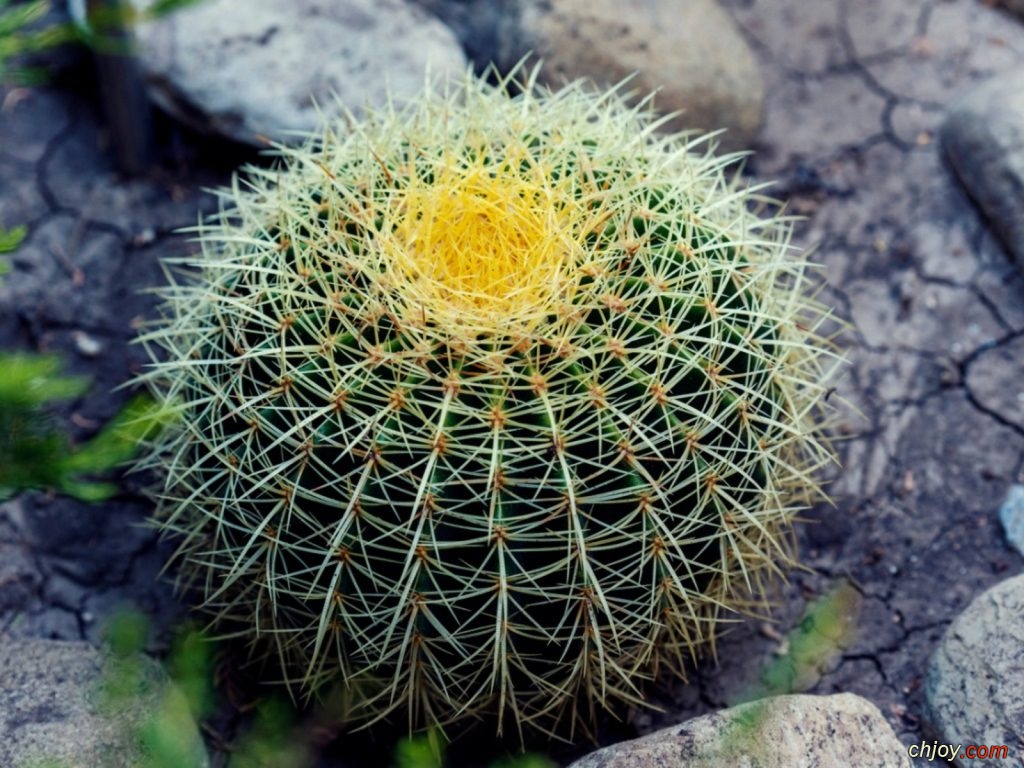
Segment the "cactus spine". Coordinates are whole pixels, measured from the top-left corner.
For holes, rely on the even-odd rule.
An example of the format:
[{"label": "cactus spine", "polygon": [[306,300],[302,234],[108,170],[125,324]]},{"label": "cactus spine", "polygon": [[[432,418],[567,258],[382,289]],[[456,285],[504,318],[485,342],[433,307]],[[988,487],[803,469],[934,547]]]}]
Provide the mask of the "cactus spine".
[{"label": "cactus spine", "polygon": [[143,337],[155,360],[143,378],[181,416],[148,457],[166,476],[156,520],[164,532],[178,535],[181,582],[198,590],[206,607],[279,653],[282,679],[309,691],[339,680],[353,693],[352,717],[374,719],[403,709],[414,726],[495,712],[499,724],[548,728],[563,718],[586,723],[597,708],[642,700],[642,683],[664,665],[679,671],[712,636],[718,622],[761,604],[765,580],[792,562],[792,516],[821,494],[813,473],[832,456],[816,422],[832,357],[819,332],[828,314],[812,299],[806,264],[791,252],[787,221],[753,214],[759,195],[731,178],[703,136],[659,136],[648,112],[626,106],[616,92],[594,97],[578,84],[550,93],[527,81],[513,97],[509,79],[493,87],[467,76],[461,86],[325,130],[298,149],[281,149],[281,168],[253,169],[223,194],[222,214],[197,228],[204,253],[178,261],[190,269],[164,289],[165,315]]}]

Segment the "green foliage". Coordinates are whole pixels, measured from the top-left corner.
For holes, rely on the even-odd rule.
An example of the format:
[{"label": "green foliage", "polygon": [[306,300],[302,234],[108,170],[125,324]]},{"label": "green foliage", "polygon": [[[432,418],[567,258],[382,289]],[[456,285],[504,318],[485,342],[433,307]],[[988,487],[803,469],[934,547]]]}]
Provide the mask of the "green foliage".
[{"label": "green foliage", "polygon": [[817,680],[826,664],[850,643],[860,610],[860,595],[850,583],[842,583],[811,603],[798,623],[785,638],[777,657],[763,668],[759,682],[744,692],[733,702],[731,706],[748,705],[745,710],[737,714],[723,734],[723,744],[738,755],[744,753],[759,753],[758,742],[764,738],[761,727],[770,711],[772,697],[796,693],[806,689]]},{"label": "green foliage", "polygon": [[147,21],[153,20],[198,3],[203,0],[157,0],[142,7],[131,0],[108,0],[104,2],[96,3],[90,7],[87,22],[76,28],[76,34],[81,41],[97,52],[110,55],[129,55],[133,53],[133,39],[131,35],[126,35],[134,26]]},{"label": "green foliage", "polygon": [[[89,384],[85,378],[61,375],[58,357],[20,353],[0,353],[0,471],[0,501],[24,489],[53,489],[86,501],[100,501],[116,493],[116,485],[81,478],[103,474],[126,462],[135,454],[140,443],[160,429],[167,417],[151,398],[140,395],[131,400],[107,426],[87,443],[72,451],[67,437],[56,430],[47,409],[56,402],[79,397],[87,391]],[[8,229],[0,228],[0,254],[15,251],[27,234],[27,228],[21,226]],[[7,261],[0,261],[0,275],[7,271]]]},{"label": "green foliage", "polygon": [[[196,764],[191,740],[196,722],[213,714],[216,694],[213,683],[215,644],[203,631],[188,623],[177,630],[165,666],[170,681],[181,695],[165,689],[153,712],[132,736],[142,745],[145,761],[139,768],[186,768]],[[856,619],[858,600],[851,585],[842,585],[813,602],[784,643],[785,652],[763,670],[763,684],[749,691],[736,704],[796,691],[793,669],[817,667],[846,643]],[[286,699],[274,695],[258,707],[252,727],[232,744],[229,768],[307,768],[315,763],[312,747],[304,741],[304,730],[297,714]],[[142,699],[153,695],[151,673],[142,656],[150,634],[150,621],[140,613],[128,611],[116,614],[106,625],[102,638],[110,656],[101,688],[102,704],[111,715],[139,705]],[[393,768],[446,768],[446,740],[437,728],[400,740],[394,745]],[[733,720],[724,738],[737,756],[757,750],[761,724],[769,711],[767,700],[761,705],[755,704]],[[491,761],[490,768],[556,768],[556,764],[542,755],[526,754]],[[60,760],[39,763],[33,768],[67,768]]]},{"label": "green foliage", "polygon": [[214,695],[212,684],[214,673],[214,645],[202,631],[191,625],[186,625],[178,630],[167,661],[167,670],[170,677],[182,692],[194,717],[198,720],[208,717],[212,713]]},{"label": "green foliage", "polygon": [[163,291],[166,315],[143,337],[155,361],[143,378],[181,417],[144,463],[165,473],[157,524],[178,537],[182,584],[194,586],[231,631],[266,639],[267,652],[279,655],[282,681],[308,693],[336,683],[349,698],[348,717],[369,722],[402,711],[414,728],[488,714],[516,728],[593,724],[600,708],[643,703],[643,683],[664,668],[682,674],[724,619],[763,608],[769,580],[792,561],[792,522],[798,510],[821,497],[814,473],[832,458],[819,419],[833,358],[821,331],[829,312],[815,301],[807,263],[791,252],[789,221],[755,214],[767,201],[732,177],[701,136],[659,136],[649,115],[612,94],[594,96],[579,84],[551,94],[525,83],[492,87],[468,77],[462,87],[370,115],[362,125],[331,127],[283,157],[283,168],[255,170],[223,194],[223,213],[198,229],[204,254],[174,262],[192,269]]},{"label": "green foliage", "polygon": [[[396,745],[394,759],[394,768],[444,768],[447,764],[445,757],[445,743],[443,735],[436,729],[432,729],[423,734],[402,739]],[[489,764],[490,768],[557,768],[556,764],[542,756],[534,754],[524,754],[499,759]]]},{"label": "green foliage", "polygon": [[83,394],[89,386],[84,378],[59,376],[60,361],[54,356],[33,356],[25,354],[5,354],[0,360],[5,375],[0,378],[0,433],[5,437],[0,442],[0,498],[7,498],[22,488],[45,487],[63,487],[66,477],[60,466],[68,448],[66,439],[54,429],[43,408],[53,401],[73,398]]},{"label": "green foliage", "polygon": [[[9,229],[0,226],[0,255],[12,252],[22,243],[27,234],[27,228],[23,226],[14,227]],[[0,277],[9,272],[10,264],[4,259],[0,261]]]},{"label": "green foliage", "polygon": [[39,22],[49,13],[52,5],[51,0],[35,0],[14,5],[8,0],[0,0],[0,85],[37,85],[45,81],[45,70],[41,68],[14,66],[20,57],[43,52],[75,39],[76,35],[70,25],[63,24],[39,26]]},{"label": "green foliage", "polygon": [[845,583],[822,596],[809,605],[799,624],[791,631],[784,646],[784,651],[763,671],[761,687],[753,698],[793,693],[805,689],[807,684],[816,680],[827,663],[844,647],[848,646],[859,611],[859,595],[852,585]]},{"label": "green foliage", "polygon": [[104,712],[110,717],[124,720],[124,714],[140,706],[153,711],[129,736],[136,743],[143,758],[139,768],[188,768],[199,765],[202,746],[195,736],[195,719],[208,711],[212,693],[212,671],[209,652],[199,633],[184,627],[175,640],[169,663],[171,680],[178,685],[165,685],[143,654],[150,631],[150,621],[139,612],[125,611],[114,616],[105,627],[104,644],[108,651],[108,659],[100,690],[100,702]]},{"label": "green foliage", "polygon": [[302,741],[295,725],[295,711],[287,701],[280,697],[271,697],[259,706],[253,726],[234,746],[230,763],[231,768],[304,768],[313,764],[310,747]]},{"label": "green foliage", "polygon": [[[171,686],[161,686],[161,696],[151,714],[130,737],[141,744],[145,762],[138,768],[188,768],[196,764],[193,736],[196,723],[213,714],[217,695],[213,684],[216,644],[194,625],[186,624],[177,630],[164,666]],[[152,670],[143,655],[152,625],[142,613],[124,610],[112,617],[104,628],[103,643],[108,652],[108,661],[101,687],[101,704],[111,716],[140,705],[154,695]],[[230,748],[229,768],[307,768],[315,763],[315,757],[298,714],[288,700],[279,696],[271,696],[258,706],[251,727],[237,738]],[[444,738],[435,730],[424,735],[400,740],[394,747],[394,768],[444,768]],[[493,762],[490,768],[556,768],[548,759],[535,755],[522,755]],[[66,768],[60,761],[52,761],[51,768]]]},{"label": "green foliage", "polygon": [[552,761],[542,756],[534,754],[524,754],[526,755],[507,757],[492,763],[491,768],[557,768],[557,765]]},{"label": "green foliage", "polygon": [[23,57],[43,53],[66,43],[79,42],[105,53],[130,53],[130,48],[121,34],[123,29],[146,20],[158,18],[202,0],[158,0],[141,11],[129,0],[113,5],[108,9],[99,8],[90,18],[90,25],[81,28],[71,23],[40,24],[52,7],[52,0],[34,0],[22,3],[13,3],[9,0],[0,0],[0,85],[34,86],[44,84],[47,79],[46,68],[20,66],[19,62]]},{"label": "green foliage", "polygon": [[[152,714],[132,736],[142,745],[146,763],[139,768],[182,768],[195,764],[194,744],[190,737],[194,733],[195,723],[213,714],[217,694],[213,685],[215,644],[196,626],[185,625],[176,632],[165,666],[171,685],[164,687]],[[271,697],[258,708],[251,728],[231,747],[230,768],[304,768],[312,764],[309,748],[296,738],[296,712],[282,697]],[[105,701],[110,711],[133,706],[144,696],[153,694],[146,686],[150,678],[142,653],[150,632],[150,621],[141,613],[126,611],[114,616],[105,627],[104,642],[110,657],[102,688]]]},{"label": "green foliage", "polygon": [[23,241],[27,234],[27,228],[23,225],[10,228],[0,227],[0,254],[13,252]]},{"label": "green foliage", "polygon": [[145,11],[147,18],[158,18],[190,6],[197,4],[203,0],[157,0],[147,7]]},{"label": "green foliage", "polygon": [[73,451],[66,437],[56,429],[46,409],[55,402],[81,396],[89,387],[87,379],[60,375],[60,362],[56,356],[16,353],[0,354],[0,369],[5,373],[0,379],[0,499],[8,498],[24,488],[52,489],[85,501],[100,501],[116,493],[117,485],[85,478],[103,474],[124,463],[134,455],[140,442],[154,434],[166,419],[154,402],[146,396],[136,396],[99,434]]},{"label": "green foliage", "polygon": [[442,736],[435,728],[422,735],[405,738],[396,745],[395,752],[395,768],[444,768],[444,761],[445,743]]}]

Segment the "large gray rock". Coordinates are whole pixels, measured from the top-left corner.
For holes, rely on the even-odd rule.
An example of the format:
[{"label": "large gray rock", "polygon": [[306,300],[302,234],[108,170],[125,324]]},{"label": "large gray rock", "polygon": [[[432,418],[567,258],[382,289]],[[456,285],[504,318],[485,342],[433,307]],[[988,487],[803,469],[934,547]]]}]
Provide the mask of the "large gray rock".
[{"label": "large gray rock", "polygon": [[200,768],[208,764],[207,754],[180,692],[168,683],[160,667],[147,658],[140,661],[142,674],[131,688],[136,694],[127,699],[112,699],[104,694],[102,683],[109,679],[102,654],[88,643],[34,639],[28,640],[0,640],[0,766],[15,768],[55,763],[63,768],[137,768],[142,762],[141,731],[157,711],[165,718],[174,718],[176,740],[189,756],[188,768]]},{"label": "large gray rock", "polygon": [[[1024,740],[1024,574],[1000,583],[978,596],[948,628],[929,665],[926,680],[926,718],[942,743],[969,745],[1008,745],[1012,758],[1018,756]],[[996,768],[1012,762],[1005,759],[964,759],[956,761],[957,765],[974,768]]]},{"label": "large gray rock", "polygon": [[226,0],[205,1],[139,26],[140,57],[155,100],[165,109],[201,129],[215,131],[239,141],[260,145],[264,136],[280,142],[294,140],[289,131],[313,131],[318,124],[317,105],[329,114],[338,113],[335,95],[357,115],[365,105],[384,106],[389,90],[398,102],[421,91],[428,71],[437,79],[463,75],[467,61],[453,33],[440,20],[402,0]]},{"label": "large gray rock", "polygon": [[641,97],[658,89],[655,105],[661,113],[684,111],[668,125],[673,129],[695,128],[705,130],[729,129],[720,141],[724,149],[749,147],[761,124],[764,86],[756,59],[731,20],[715,0],[649,0],[625,4],[619,0],[510,0],[511,7],[499,32],[499,59],[505,69],[529,53],[544,61],[540,80],[556,86],[570,79],[589,78],[604,88],[637,73],[627,86]]},{"label": "large gray rock", "polygon": [[953,167],[969,193],[974,198],[1014,257],[1019,268],[1024,269],[1024,185],[1024,69],[1017,68],[995,77],[972,89],[951,107],[941,130],[942,143]]},{"label": "large gray rock", "polygon": [[792,768],[898,768],[911,765],[906,748],[898,740],[883,716],[873,704],[853,694],[839,694],[826,697],[797,695],[774,697],[709,714],[637,739],[599,750],[572,764],[570,768]]}]

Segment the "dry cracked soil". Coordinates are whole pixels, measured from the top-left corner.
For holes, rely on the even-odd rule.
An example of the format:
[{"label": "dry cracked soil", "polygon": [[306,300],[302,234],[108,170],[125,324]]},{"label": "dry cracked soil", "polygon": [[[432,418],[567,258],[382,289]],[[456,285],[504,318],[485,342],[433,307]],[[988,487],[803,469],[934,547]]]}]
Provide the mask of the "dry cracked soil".
[{"label": "dry cracked soil", "polygon": [[[838,650],[796,670],[796,687],[813,693],[854,692],[876,703],[906,745],[932,736],[922,729],[923,675],[945,628],[976,594],[1024,568],[1022,557],[1006,543],[996,512],[1010,485],[1024,480],[1024,280],[950,171],[936,138],[948,102],[990,75],[1024,64],[1024,23],[980,0],[727,0],[726,4],[759,58],[766,82],[765,124],[744,172],[757,180],[778,180],[773,192],[803,217],[796,236],[822,266],[828,283],[822,297],[850,327],[839,339],[849,363],[837,389],[840,464],[828,489],[835,502],[810,511],[798,534],[806,570],[791,573],[772,623],[751,620],[732,627],[717,644],[717,661],[696,667],[688,683],[671,683],[653,695],[663,711],[644,712],[606,732],[609,740],[668,725],[727,705],[743,695],[784,652],[787,635],[813,600],[842,584],[851,584],[860,605],[855,624],[829,640]],[[138,370],[143,351],[129,344],[138,320],[153,309],[142,289],[163,280],[159,259],[194,247],[175,231],[215,206],[201,188],[225,183],[235,162],[246,158],[160,122],[161,170],[142,180],[123,181],[112,166],[90,81],[70,68],[51,87],[5,93],[0,120],[0,222],[28,224],[30,232],[0,293],[0,347],[62,352],[70,371],[91,376],[92,390],[61,415],[75,438],[84,438],[115,413],[130,392],[110,392]],[[42,493],[27,493],[0,507],[0,632],[11,635],[96,640],[102,621],[121,605],[134,602],[166,628],[182,614],[170,588],[158,575],[166,551],[140,523],[148,509],[129,477],[115,500],[94,507]],[[559,754],[565,763],[580,752]]]}]

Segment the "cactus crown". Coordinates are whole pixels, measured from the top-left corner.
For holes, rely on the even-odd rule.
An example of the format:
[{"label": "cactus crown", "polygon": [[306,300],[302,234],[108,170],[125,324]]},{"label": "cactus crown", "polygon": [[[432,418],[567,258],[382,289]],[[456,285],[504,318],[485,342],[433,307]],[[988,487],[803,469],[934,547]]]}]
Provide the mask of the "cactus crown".
[{"label": "cactus crown", "polygon": [[413,726],[490,713],[520,726],[592,721],[595,707],[642,700],[641,683],[665,663],[680,671],[723,619],[761,604],[765,578],[791,562],[791,522],[796,511],[820,495],[813,473],[832,456],[815,422],[832,356],[819,335],[827,314],[811,297],[806,263],[790,253],[788,221],[753,214],[759,195],[725,174],[734,157],[715,157],[705,137],[659,135],[643,107],[627,107],[616,91],[596,97],[577,84],[554,93],[508,79],[492,87],[468,76],[460,87],[326,129],[299,149],[281,149],[282,168],[255,169],[223,193],[223,213],[198,228],[203,254],[178,260],[194,269],[163,290],[166,312],[144,338],[155,360],[143,377],[181,416],[178,428],[165,432],[147,462],[167,475],[156,522],[178,538],[182,579],[220,619],[236,622],[281,657],[282,679],[310,691],[337,680],[348,690],[352,716],[372,719],[405,709]]}]

